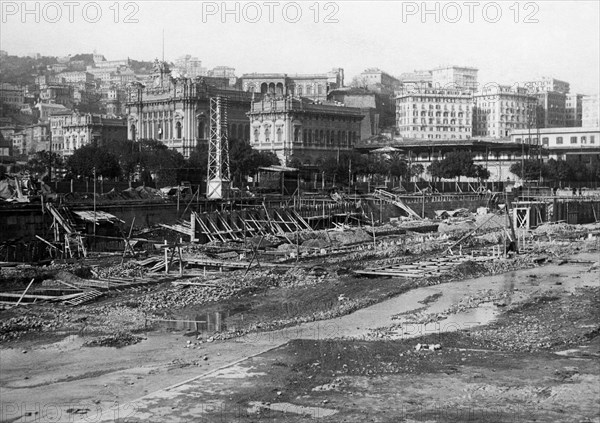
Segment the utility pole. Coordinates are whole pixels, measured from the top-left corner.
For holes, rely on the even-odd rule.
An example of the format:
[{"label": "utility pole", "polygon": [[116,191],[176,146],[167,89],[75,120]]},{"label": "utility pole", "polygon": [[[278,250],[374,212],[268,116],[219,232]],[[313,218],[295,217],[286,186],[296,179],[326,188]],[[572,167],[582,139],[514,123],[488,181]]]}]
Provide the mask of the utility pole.
[{"label": "utility pole", "polygon": [[96,234],[96,168],[94,165],[93,170],[93,175],[94,179],[93,188],[93,197],[94,195],[93,204],[94,220],[93,227],[93,231],[94,237]]}]

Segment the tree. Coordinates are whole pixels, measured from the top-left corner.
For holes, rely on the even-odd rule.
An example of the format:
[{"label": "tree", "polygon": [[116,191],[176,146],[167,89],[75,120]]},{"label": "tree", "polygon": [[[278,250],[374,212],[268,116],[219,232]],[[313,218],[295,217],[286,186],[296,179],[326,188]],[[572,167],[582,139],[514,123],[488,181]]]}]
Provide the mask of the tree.
[{"label": "tree", "polygon": [[251,147],[248,141],[234,139],[229,142],[230,170],[234,181],[241,182],[244,177],[254,175],[260,167],[267,167],[272,165],[279,164],[279,160],[275,154],[271,152],[267,152],[259,151]]},{"label": "tree", "polygon": [[560,160],[550,159],[547,163],[545,167],[546,169],[545,173],[547,177],[554,180],[563,181],[567,181],[573,179],[573,170],[566,161]]},{"label": "tree", "polygon": [[538,160],[532,159],[526,159],[521,162],[516,162],[511,165],[509,169],[511,173],[512,173],[523,180],[539,180],[542,169],[542,165]]},{"label": "tree", "polygon": [[427,170],[432,176],[434,178],[439,178],[450,179],[457,178],[459,181],[461,176],[476,178],[479,180],[484,180],[490,178],[490,172],[485,166],[474,164],[472,152],[461,150],[457,150],[449,153],[441,160],[436,160],[431,163]]},{"label": "tree", "polygon": [[29,159],[26,168],[31,172],[36,173],[41,175],[42,179],[48,174],[50,174],[51,168],[59,168],[63,167],[63,160],[61,156],[54,152],[44,150],[36,153],[33,157]]},{"label": "tree", "polygon": [[120,168],[118,158],[105,147],[101,147],[91,144],[77,149],[66,161],[66,166],[67,170],[72,176],[79,177],[94,177],[94,167],[96,176],[101,176],[107,178],[112,178],[120,176]]}]

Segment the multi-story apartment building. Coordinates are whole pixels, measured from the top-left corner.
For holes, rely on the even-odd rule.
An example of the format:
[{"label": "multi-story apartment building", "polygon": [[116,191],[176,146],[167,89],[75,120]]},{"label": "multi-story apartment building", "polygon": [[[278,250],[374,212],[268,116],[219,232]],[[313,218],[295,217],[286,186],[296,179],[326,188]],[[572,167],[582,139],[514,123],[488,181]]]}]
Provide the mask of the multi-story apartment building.
[{"label": "multi-story apartment building", "polygon": [[599,95],[592,95],[590,96],[585,96],[582,100],[582,126],[585,127],[596,127],[596,128],[600,126],[599,117],[599,110],[600,106],[599,101]]},{"label": "multi-story apartment building", "polygon": [[73,94],[74,90],[73,87],[66,85],[50,85],[45,88],[40,90],[40,101],[44,103],[60,104],[66,107],[71,108],[73,104]]},{"label": "multi-story apartment building", "polygon": [[361,85],[369,90],[382,93],[393,94],[400,85],[400,81],[396,78],[378,68],[368,68],[360,74]]},{"label": "multi-story apartment building", "polygon": [[50,137],[49,128],[49,124],[34,124],[23,127],[11,135],[12,145],[12,154],[17,156],[21,155],[25,155],[48,149]]},{"label": "multi-story apartment building", "polygon": [[361,125],[360,139],[365,139],[381,133],[383,129],[395,127],[395,104],[391,102],[388,95],[370,91],[365,89],[352,87],[347,87],[330,91],[328,96],[328,100],[333,101],[345,106],[359,108],[364,115]]},{"label": "multi-story apartment building", "polygon": [[478,68],[459,66],[442,66],[431,70],[431,80],[433,88],[443,89],[466,90],[473,92],[478,90]]},{"label": "multi-story apartment building", "polygon": [[566,94],[556,91],[544,91],[533,94],[538,100],[537,109],[537,125],[542,128],[562,127],[566,127]]},{"label": "multi-story apartment building", "polygon": [[280,96],[294,95],[300,97],[306,97],[315,100],[326,100],[328,92],[332,90],[343,86],[343,69],[339,68],[324,74],[299,74],[291,75],[279,73],[267,74],[260,74],[256,73],[248,74],[244,74],[241,78],[241,86],[243,91]]},{"label": "multi-story apartment building", "polygon": [[68,113],[50,115],[50,126],[52,150],[64,156],[69,156],[73,154],[76,149],[89,144],[102,145],[111,141],[125,141],[127,138],[127,124],[125,119],[115,118],[110,118],[102,115],[90,114]]},{"label": "multi-story apartment building", "polygon": [[68,72],[63,72],[57,75],[58,78],[62,78],[66,84],[76,84],[80,83],[89,84],[94,84],[94,77],[91,73],[84,71],[66,71]]},{"label": "multi-story apartment building", "polygon": [[71,112],[71,110],[61,104],[45,103],[37,103],[35,107],[39,120],[43,123],[48,123],[49,119],[53,114],[60,113]]},{"label": "multi-story apartment building", "polygon": [[44,74],[36,76],[35,81],[35,85],[41,90],[53,85],[61,85],[65,83],[64,79],[57,75]]},{"label": "multi-story apartment building", "polygon": [[472,135],[472,95],[470,91],[428,88],[396,96],[396,122],[399,135],[406,138],[431,139],[470,139]]},{"label": "multi-story apartment building", "polygon": [[474,95],[473,126],[473,137],[507,138],[513,130],[535,127],[536,98],[528,94],[525,88],[500,85],[487,87]]},{"label": "multi-story apartment building", "polygon": [[25,92],[24,87],[7,83],[0,83],[0,101],[7,104],[14,105],[20,105],[24,103],[24,98]]},{"label": "multi-story apartment building", "polygon": [[182,76],[188,78],[193,78],[201,76],[208,76],[207,69],[202,67],[202,63],[197,57],[193,57],[190,55],[185,55],[178,58],[175,62],[174,66],[173,71],[180,74]]},{"label": "multi-story apartment building", "polygon": [[534,80],[525,82],[524,86],[530,93],[547,92],[552,92],[550,91],[558,92],[564,94],[568,94],[570,90],[570,85],[568,82],[559,80],[551,77],[544,76]]},{"label": "multi-story apartment building", "polygon": [[250,109],[253,93],[214,87],[205,79],[185,79],[173,80],[167,64],[156,61],[151,79],[145,87],[140,85],[129,90],[126,107],[126,112],[128,119],[128,140],[155,139],[161,141],[170,148],[175,149],[187,158],[199,144],[208,142],[210,134],[210,98],[219,96],[227,99],[228,105],[227,115],[229,128],[229,137],[250,140],[250,127],[246,114]]},{"label": "multi-story apartment building", "polygon": [[583,113],[582,102],[584,96],[581,94],[571,93],[566,95],[565,122],[565,126],[570,127],[582,127],[582,117]]},{"label": "multi-story apartment building", "polygon": [[428,70],[415,70],[414,72],[404,73],[399,76],[400,85],[396,93],[398,95],[402,94],[406,94],[417,91],[433,87],[433,82],[432,71]]},{"label": "multi-story apartment building", "polygon": [[275,153],[283,165],[287,165],[292,157],[297,158],[306,164],[311,164],[344,151],[351,151],[355,143],[359,141],[360,128],[363,115],[359,108],[345,107],[335,103],[320,102],[316,103],[308,99],[288,96],[279,98],[269,98],[253,103],[249,114],[251,129],[250,144],[256,149]]}]

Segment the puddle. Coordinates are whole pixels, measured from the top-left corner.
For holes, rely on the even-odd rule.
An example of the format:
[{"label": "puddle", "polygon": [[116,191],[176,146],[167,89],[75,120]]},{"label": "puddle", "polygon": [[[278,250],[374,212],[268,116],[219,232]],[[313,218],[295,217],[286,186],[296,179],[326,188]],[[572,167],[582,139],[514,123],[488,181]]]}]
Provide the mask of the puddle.
[{"label": "puddle", "polygon": [[250,372],[255,367],[245,367],[238,365],[234,365],[229,367],[228,367],[219,371],[216,376],[219,378],[232,379],[242,379],[257,376],[266,375],[266,373],[260,372]]},{"label": "puddle", "polygon": [[301,415],[306,416],[310,416],[310,418],[322,418],[331,416],[336,414],[339,410],[328,409],[320,407],[311,407],[301,406],[285,402],[279,403],[250,402],[249,404],[248,413],[256,414],[264,410],[270,410]]},{"label": "puddle", "polygon": [[190,335],[211,334],[217,332],[227,331],[227,327],[225,320],[231,313],[218,311],[210,313],[189,313],[179,314],[172,319],[148,319],[148,322],[158,329],[166,331],[176,331],[191,332]]}]

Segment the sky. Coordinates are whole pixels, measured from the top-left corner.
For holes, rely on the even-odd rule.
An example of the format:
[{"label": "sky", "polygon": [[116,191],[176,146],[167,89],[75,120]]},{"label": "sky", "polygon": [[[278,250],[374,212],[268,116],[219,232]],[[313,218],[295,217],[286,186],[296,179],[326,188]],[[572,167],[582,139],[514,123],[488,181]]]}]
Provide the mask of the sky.
[{"label": "sky", "polygon": [[347,82],[366,68],[377,67],[395,76],[418,69],[429,69],[442,65],[464,65],[479,68],[479,83],[516,84],[545,75],[570,82],[572,92],[596,95],[600,90],[600,2],[594,1],[419,1],[276,1],[236,2],[202,1],[81,1],[28,2],[0,0],[0,49],[19,56],[34,53],[57,56],[97,51],[110,60],[123,59],[152,60],[163,57],[163,31],[165,60],[172,61],[185,54],[198,57],[206,68],[222,65],[234,67],[238,76],[249,72],[324,73],[336,67],[344,68]]}]

